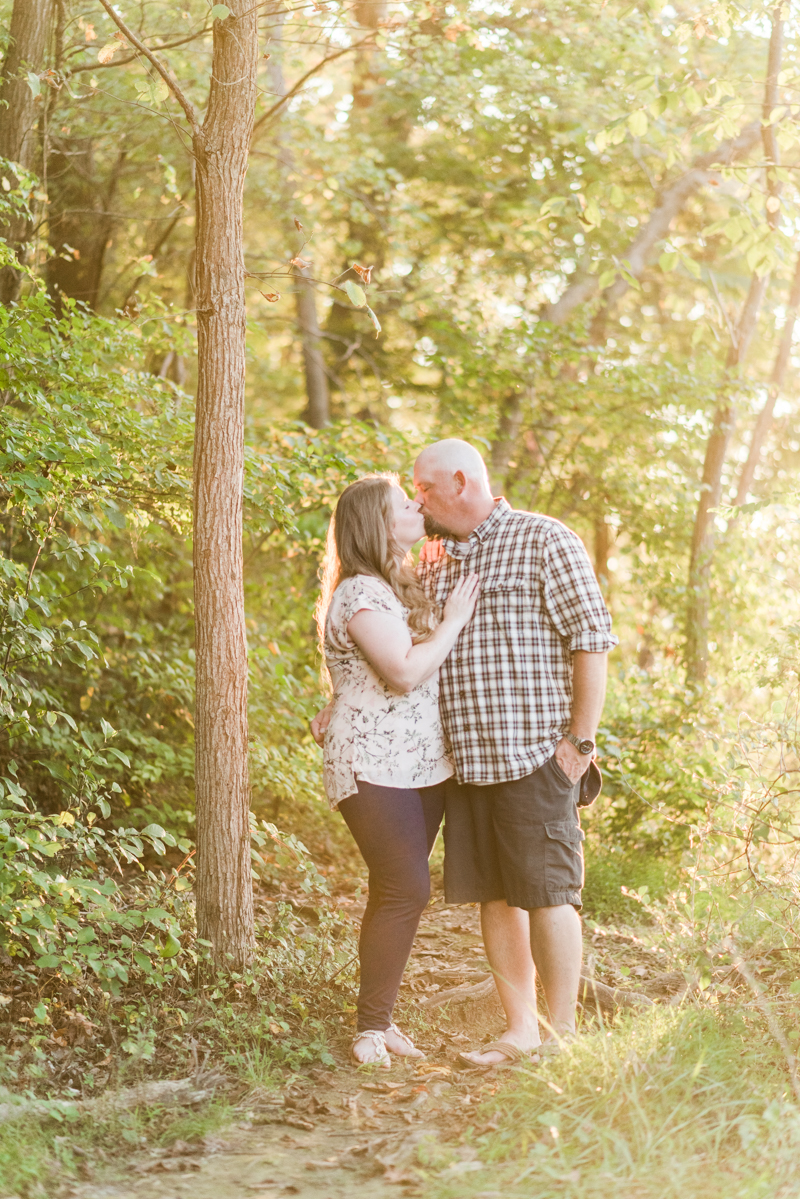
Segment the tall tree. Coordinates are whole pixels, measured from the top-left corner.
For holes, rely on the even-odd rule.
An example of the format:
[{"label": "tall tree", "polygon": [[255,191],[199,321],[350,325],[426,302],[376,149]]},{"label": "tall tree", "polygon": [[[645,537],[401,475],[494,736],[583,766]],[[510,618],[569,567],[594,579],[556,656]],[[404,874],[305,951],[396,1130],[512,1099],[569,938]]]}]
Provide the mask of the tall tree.
[{"label": "tall tree", "polygon": [[[27,77],[28,73],[37,75],[42,71],[53,19],[53,0],[14,0],[10,26],[9,43],[0,78],[0,157],[21,165],[26,171],[39,172],[41,161],[41,151],[37,127],[39,111],[36,94]],[[0,236],[20,255],[30,234],[29,222],[22,214],[0,224]],[[7,265],[0,270],[0,302],[9,303],[18,297],[21,283],[21,272]]]},{"label": "tall tree", "polygon": [[195,300],[198,326],[198,373],[194,459],[194,570],[196,670],[195,765],[197,836],[197,922],[199,935],[212,943],[215,960],[241,965],[249,958],[254,942],[249,817],[247,690],[247,653],[243,584],[242,527],[246,342],[245,272],[243,238],[243,193],[255,112],[258,51],[257,8],[247,0],[229,0],[227,18],[214,20],[211,77],[206,113],[203,121],[169,69],[125,24],[108,0],[99,1],[125,37],[157,70],[180,103],[191,129],[197,191]]},{"label": "tall tree", "polygon": [[[744,363],[757,325],[759,313],[769,282],[769,271],[760,274],[755,271],[736,328],[732,332],[720,394],[707,444],[690,552],[686,630],[686,659],[687,681],[701,686],[706,678],[709,662],[709,621],[711,597],[711,572],[715,547],[714,512],[721,499],[725,461],[736,421],[734,393],[735,375]],[[779,161],[777,140],[771,118],[779,99],[778,80],[781,68],[784,26],[782,8],[779,3],[773,10],[762,112],[762,142],[766,161],[767,201],[766,208],[768,225],[773,229],[778,227],[780,210],[780,181],[776,170]]]}]

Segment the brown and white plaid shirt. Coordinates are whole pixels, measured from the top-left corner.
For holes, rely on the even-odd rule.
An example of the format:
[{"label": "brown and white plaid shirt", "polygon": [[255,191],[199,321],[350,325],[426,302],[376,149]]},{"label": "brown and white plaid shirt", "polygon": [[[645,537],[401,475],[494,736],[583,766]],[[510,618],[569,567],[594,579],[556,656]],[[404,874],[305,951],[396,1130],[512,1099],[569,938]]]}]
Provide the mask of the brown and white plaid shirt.
[{"label": "brown and white plaid shirt", "polygon": [[462,543],[450,538],[442,541],[446,552],[436,563],[420,565],[420,579],[429,595],[443,605],[461,574],[478,573],[482,589],[473,619],[463,630],[440,672],[440,710],[459,782],[491,784],[523,778],[547,762],[570,723],[572,696],[572,656],[575,651],[609,652],[619,641],[611,632],[611,620],[585,549],[577,535],[553,518],[513,509],[501,498],[488,518]]}]

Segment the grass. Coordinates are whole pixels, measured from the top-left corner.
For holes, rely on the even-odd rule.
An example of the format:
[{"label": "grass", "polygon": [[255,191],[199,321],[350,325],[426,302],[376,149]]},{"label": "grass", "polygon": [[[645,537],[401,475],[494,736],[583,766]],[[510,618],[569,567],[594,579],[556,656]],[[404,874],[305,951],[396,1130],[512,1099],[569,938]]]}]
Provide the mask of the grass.
[{"label": "grass", "polygon": [[472,1136],[487,1169],[429,1189],[430,1199],[465,1199],[484,1192],[549,1199],[744,1199],[786,1199],[800,1195],[800,1106],[793,1096],[785,1059],[768,1035],[761,1016],[743,1007],[654,1007],[645,1014],[580,1039],[567,1053],[538,1070],[514,1072],[490,1103],[480,1108],[476,1130],[487,1120],[497,1125],[496,1131]]},{"label": "grass", "polygon": [[88,1179],[90,1167],[116,1161],[127,1153],[150,1146],[168,1146],[178,1140],[195,1141],[228,1125],[234,1117],[233,1108],[224,1100],[211,1100],[198,1112],[155,1107],[141,1107],[133,1111],[123,1112],[101,1119],[84,1117],[59,1121],[33,1118],[0,1127],[0,1192],[4,1196],[19,1196],[25,1199],[50,1199],[68,1179]]}]

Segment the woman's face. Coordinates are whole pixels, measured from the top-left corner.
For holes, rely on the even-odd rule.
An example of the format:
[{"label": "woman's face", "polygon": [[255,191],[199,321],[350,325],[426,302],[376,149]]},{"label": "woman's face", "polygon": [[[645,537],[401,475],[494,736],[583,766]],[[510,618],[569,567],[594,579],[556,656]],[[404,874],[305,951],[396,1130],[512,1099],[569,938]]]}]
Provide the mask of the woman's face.
[{"label": "woman's face", "polygon": [[391,533],[398,546],[405,551],[410,549],[415,543],[425,536],[424,525],[424,520],[420,513],[420,504],[410,499],[399,486],[393,486],[391,494],[392,498],[392,510],[393,520],[391,528]]}]

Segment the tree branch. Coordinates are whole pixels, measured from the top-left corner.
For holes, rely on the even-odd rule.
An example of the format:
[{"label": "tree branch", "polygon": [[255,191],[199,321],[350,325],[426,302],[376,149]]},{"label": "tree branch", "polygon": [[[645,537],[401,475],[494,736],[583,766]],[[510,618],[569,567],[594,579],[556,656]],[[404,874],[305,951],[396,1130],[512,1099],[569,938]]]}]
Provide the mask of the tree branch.
[{"label": "tree branch", "polygon": [[141,54],[145,56],[167,85],[181,106],[187,118],[194,137],[199,137],[202,133],[200,118],[195,108],[185,95],[173,74],[149,48],[144,45],[117,13],[108,0],[99,0],[100,4],[125,37]]},{"label": "tree branch", "polygon": [[[651,216],[628,247],[618,256],[629,261],[631,274],[637,278],[643,273],[649,255],[656,243],[665,237],[673,220],[691,197],[703,186],[714,179],[718,168],[731,165],[747,155],[761,137],[761,122],[752,122],[743,128],[736,138],[726,140],[713,150],[697,157],[687,171],[666,188],[661,194]],[[567,288],[559,300],[542,308],[541,318],[556,324],[563,324],[575,307],[587,301],[598,289],[598,277],[591,275],[577,281]],[[613,303],[627,290],[629,284],[619,275],[614,283],[603,293],[607,304]]]},{"label": "tree branch", "polygon": [[[134,61],[140,55],[136,53],[107,63],[93,62],[78,65],[65,72],[65,77],[69,78],[78,73],[89,70],[93,71],[122,66]],[[160,45],[158,49],[163,51],[187,44],[206,34],[212,32],[213,26],[204,28],[180,39]]]},{"label": "tree branch", "polygon": [[[317,64],[308,71],[255,122],[251,142],[273,115],[279,111],[300,89],[306,81],[329,63],[367,44],[372,40],[372,35],[359,42],[338,51],[321,59]],[[101,0],[102,4],[106,0]]]}]

